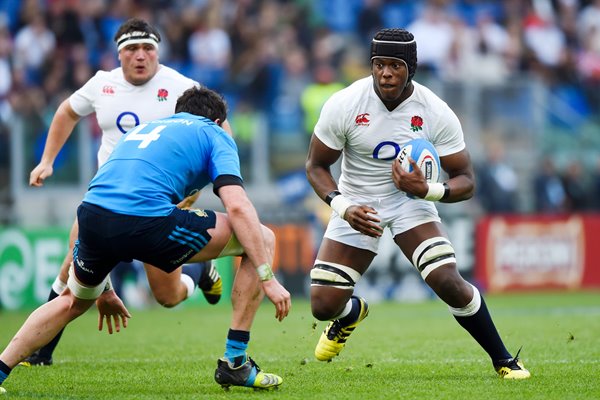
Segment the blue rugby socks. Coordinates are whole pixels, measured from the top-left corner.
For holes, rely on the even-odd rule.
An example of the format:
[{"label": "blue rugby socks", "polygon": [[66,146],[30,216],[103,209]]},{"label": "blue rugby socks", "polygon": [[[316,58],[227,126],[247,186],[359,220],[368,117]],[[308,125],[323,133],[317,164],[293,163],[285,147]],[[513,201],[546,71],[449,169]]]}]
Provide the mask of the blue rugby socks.
[{"label": "blue rugby socks", "polygon": [[5,363],[0,360],[0,387],[6,378],[7,378],[11,371],[11,367],[10,369]]},{"label": "blue rugby socks", "polygon": [[227,360],[233,363],[235,367],[242,365],[246,362],[246,352],[248,345],[250,337],[250,332],[246,331],[236,330],[230,329],[227,337],[225,354],[224,355]]}]

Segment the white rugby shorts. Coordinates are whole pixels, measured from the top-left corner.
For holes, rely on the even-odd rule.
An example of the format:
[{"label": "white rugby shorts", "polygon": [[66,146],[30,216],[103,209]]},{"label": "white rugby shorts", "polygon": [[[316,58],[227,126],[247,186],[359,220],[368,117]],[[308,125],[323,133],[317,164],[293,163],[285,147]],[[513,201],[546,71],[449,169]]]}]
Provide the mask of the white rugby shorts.
[{"label": "white rugby shorts", "polygon": [[[378,211],[377,217],[381,220],[380,225],[391,230],[392,237],[425,223],[441,221],[434,203],[430,201],[419,199],[411,199],[399,191],[398,194],[378,199],[346,196],[353,204],[368,205]],[[355,230],[344,220],[332,211],[331,216],[324,237],[355,247],[368,250],[377,253],[380,238],[376,238],[365,235]]]}]

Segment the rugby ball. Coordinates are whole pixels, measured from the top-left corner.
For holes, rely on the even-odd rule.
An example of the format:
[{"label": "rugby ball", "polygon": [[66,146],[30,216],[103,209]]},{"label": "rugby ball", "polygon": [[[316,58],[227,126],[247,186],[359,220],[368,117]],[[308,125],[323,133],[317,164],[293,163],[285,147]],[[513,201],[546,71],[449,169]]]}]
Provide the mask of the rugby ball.
[{"label": "rugby ball", "polygon": [[402,147],[397,157],[405,171],[412,172],[412,167],[408,160],[408,156],[415,160],[419,168],[420,168],[428,183],[437,183],[440,175],[440,163],[439,156],[434,146],[428,141],[424,139],[418,138],[410,141]]}]

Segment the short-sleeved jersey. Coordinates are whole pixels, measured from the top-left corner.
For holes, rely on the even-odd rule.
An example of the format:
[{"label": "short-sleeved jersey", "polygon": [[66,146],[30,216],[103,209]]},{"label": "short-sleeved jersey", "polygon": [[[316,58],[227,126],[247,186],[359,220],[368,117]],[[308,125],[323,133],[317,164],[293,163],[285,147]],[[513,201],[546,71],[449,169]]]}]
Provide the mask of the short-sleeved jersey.
[{"label": "short-sleeved jersey", "polygon": [[384,197],[398,193],[391,176],[391,165],[403,145],[414,138],[424,138],[434,145],[440,156],[452,154],[463,150],[465,146],[461,125],[457,117],[447,104],[427,88],[413,81],[414,93],[391,112],[387,109],[374,90],[372,76],[359,80],[331,96],[325,104],[314,130],[316,137],[330,148],[343,151],[341,174],[338,185],[341,192],[347,195]]},{"label": "short-sleeved jersey", "polygon": [[237,177],[241,183],[239,160],[236,144],[230,135],[209,119],[186,113],[179,113],[170,117],[143,124],[124,135],[106,163],[102,165],[91,182],[83,201],[120,214],[155,217],[169,215],[180,201],[200,190],[209,183],[224,175]]},{"label": "short-sleeved jersey", "polygon": [[79,116],[85,116],[95,112],[98,123],[102,131],[101,145],[98,154],[98,165],[105,163],[116,144],[123,134],[141,123],[172,115],[175,111],[176,101],[181,94],[189,88],[200,84],[161,64],[155,76],[143,85],[134,85],[125,80],[121,67],[108,71],[99,71],[82,87],[71,95],[69,99],[71,107]]}]

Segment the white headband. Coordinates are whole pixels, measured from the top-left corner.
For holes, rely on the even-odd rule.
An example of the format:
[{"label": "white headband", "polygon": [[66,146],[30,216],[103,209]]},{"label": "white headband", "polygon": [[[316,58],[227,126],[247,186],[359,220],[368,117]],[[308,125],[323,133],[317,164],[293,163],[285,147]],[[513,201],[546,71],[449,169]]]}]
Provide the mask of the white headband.
[{"label": "white headband", "polygon": [[154,46],[158,51],[158,46],[159,40],[155,34],[139,31],[134,31],[121,35],[117,40],[117,50],[120,51],[124,47],[131,44],[150,44]]}]

